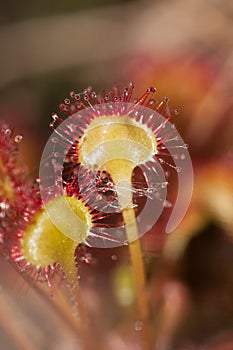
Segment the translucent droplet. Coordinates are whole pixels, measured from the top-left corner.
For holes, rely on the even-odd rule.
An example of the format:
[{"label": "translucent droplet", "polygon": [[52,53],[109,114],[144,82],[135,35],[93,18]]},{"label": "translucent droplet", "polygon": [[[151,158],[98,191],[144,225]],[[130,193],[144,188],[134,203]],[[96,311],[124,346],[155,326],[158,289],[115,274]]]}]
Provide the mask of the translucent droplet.
[{"label": "translucent droplet", "polygon": [[166,208],[170,208],[172,206],[171,202],[167,201],[169,200],[164,200],[163,203],[163,207]]},{"label": "translucent droplet", "polygon": [[6,129],[5,132],[5,134],[10,135],[11,134],[11,130],[10,129]]},{"label": "translucent droplet", "polygon": [[148,92],[152,94],[156,92],[156,89],[152,86],[148,88],[147,91]]},{"label": "translucent droplet", "polygon": [[53,120],[56,121],[59,119],[58,115],[55,113],[53,113],[52,116]]},{"label": "translucent droplet", "polygon": [[143,322],[141,321],[136,321],[134,325],[135,332],[136,331],[141,331],[143,326]]},{"label": "translucent droplet", "polygon": [[53,143],[57,143],[58,141],[59,140],[55,137],[53,137],[52,140]]},{"label": "translucent droplet", "polygon": [[118,256],[116,255],[112,255],[111,258],[114,262],[115,261],[118,259]]},{"label": "translucent droplet", "polygon": [[5,202],[1,202],[0,204],[0,208],[1,210],[5,210],[9,209],[9,204]]},{"label": "translucent droplet", "polygon": [[20,143],[23,138],[23,136],[21,135],[16,135],[15,137],[15,141],[16,143]]},{"label": "translucent droplet", "polygon": [[60,154],[59,152],[55,152],[54,155],[55,158],[57,158],[61,155]]},{"label": "translucent droplet", "polygon": [[84,262],[88,264],[91,264],[93,259],[92,258],[91,254],[87,253],[88,254],[85,254],[84,258]]}]

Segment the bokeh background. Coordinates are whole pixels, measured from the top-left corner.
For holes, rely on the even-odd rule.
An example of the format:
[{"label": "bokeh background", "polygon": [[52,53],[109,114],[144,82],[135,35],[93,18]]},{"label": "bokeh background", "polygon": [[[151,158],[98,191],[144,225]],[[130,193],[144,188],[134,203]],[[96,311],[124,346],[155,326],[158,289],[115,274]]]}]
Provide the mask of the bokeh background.
[{"label": "bokeh background", "polygon": [[[9,122],[24,139],[21,145],[21,151],[29,170],[29,176],[33,178],[37,176],[41,152],[51,132],[49,126],[51,113],[58,111],[59,104],[74,90],[78,92],[91,85],[96,92],[110,88],[116,80],[122,88],[132,81],[136,84],[135,94],[140,95],[147,86],[155,85],[160,97],[169,96],[171,108],[177,108],[181,111],[174,121],[180,134],[188,144],[194,167],[195,183],[192,202],[189,211],[180,227],[168,238],[164,232],[164,223],[166,216],[142,240],[149,281],[149,287],[154,313],[158,315],[155,324],[155,349],[162,350],[171,349],[233,349],[233,277],[232,272],[233,164],[233,3],[228,0],[139,0],[135,1],[111,0],[23,1],[9,0],[0,4],[0,118]],[[1,278],[0,337],[4,350],[19,349],[79,349],[68,321],[64,326],[54,310],[45,317],[51,321],[49,326],[38,309],[43,309],[44,302],[9,266],[5,261],[1,259]],[[130,290],[125,264],[125,253],[120,250],[109,254],[119,255],[120,265],[114,260],[107,268],[108,281],[113,277],[116,291],[126,284]],[[124,327],[114,324],[105,339],[111,349],[123,350],[135,346],[132,334],[127,337]],[[97,250],[94,254],[102,269],[107,260]],[[93,301],[92,311],[98,321],[98,308]],[[87,291],[95,301],[96,296],[86,285]],[[93,268],[97,276],[101,275],[99,266]],[[99,289],[106,282],[100,277]]]}]

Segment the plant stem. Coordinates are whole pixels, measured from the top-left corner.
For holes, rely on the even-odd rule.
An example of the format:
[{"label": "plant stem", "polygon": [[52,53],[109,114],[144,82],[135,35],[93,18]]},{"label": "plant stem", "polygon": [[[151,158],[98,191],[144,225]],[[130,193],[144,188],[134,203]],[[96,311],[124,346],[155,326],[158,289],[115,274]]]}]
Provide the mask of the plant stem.
[{"label": "plant stem", "polygon": [[[88,316],[84,304],[77,276],[77,268],[75,258],[71,259],[65,259],[60,263],[64,271],[71,296],[72,300],[71,299],[71,304],[77,322],[84,348],[84,349],[89,350],[95,349],[97,345],[95,340],[95,345],[93,342],[93,337],[89,336],[93,333],[90,329]],[[75,253],[75,249],[71,249],[71,253],[67,256],[73,256],[74,258]]]},{"label": "plant stem", "polygon": [[147,296],[146,291],[146,287],[145,272],[142,254],[138,231],[136,222],[134,209],[130,209],[124,209],[122,215],[123,213],[123,218],[126,225],[126,232],[129,243],[129,247],[132,265],[133,274],[135,286],[137,302],[140,315],[144,321],[149,318],[149,310]]},{"label": "plant stem", "polygon": [[152,348],[151,341],[151,327],[149,317],[149,307],[148,296],[146,290],[146,285],[145,270],[143,260],[141,247],[139,238],[134,209],[124,209],[122,214],[126,225],[126,231],[127,237],[129,241],[129,247],[131,259],[133,275],[137,304],[140,317],[143,324],[142,331],[142,338],[143,342],[142,349],[145,350],[149,350]]},{"label": "plant stem", "polygon": [[149,320],[149,306],[148,297],[146,291],[146,283],[145,272],[139,236],[135,213],[133,206],[132,186],[131,184],[132,174],[134,167],[132,163],[124,159],[120,160],[118,159],[109,161],[106,166],[106,170],[110,173],[116,186],[119,203],[122,209],[122,213],[126,229],[127,241],[128,239],[131,259],[132,267],[138,311],[140,316],[140,320],[143,324],[142,332],[144,345],[143,346],[144,350],[151,349],[151,336]]}]

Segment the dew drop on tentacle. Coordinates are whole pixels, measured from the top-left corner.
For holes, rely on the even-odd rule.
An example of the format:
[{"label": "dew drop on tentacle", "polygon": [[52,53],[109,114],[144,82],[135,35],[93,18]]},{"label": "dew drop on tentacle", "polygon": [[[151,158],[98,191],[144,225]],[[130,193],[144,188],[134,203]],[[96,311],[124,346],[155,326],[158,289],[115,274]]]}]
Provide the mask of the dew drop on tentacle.
[{"label": "dew drop on tentacle", "polygon": [[11,133],[11,129],[5,129],[4,133],[6,133],[4,134],[9,136]]},{"label": "dew drop on tentacle", "polygon": [[20,143],[22,141],[23,137],[22,135],[16,135],[15,137],[15,141],[16,143]]}]

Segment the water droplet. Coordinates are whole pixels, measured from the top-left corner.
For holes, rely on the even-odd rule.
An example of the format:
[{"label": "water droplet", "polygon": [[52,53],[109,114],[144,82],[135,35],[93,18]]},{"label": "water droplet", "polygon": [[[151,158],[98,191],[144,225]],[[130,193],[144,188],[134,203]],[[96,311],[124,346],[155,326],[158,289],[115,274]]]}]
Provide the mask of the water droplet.
[{"label": "water droplet", "polygon": [[166,208],[170,208],[172,206],[171,202],[167,201],[169,200],[164,200],[163,203],[163,207]]},{"label": "water droplet", "polygon": [[23,138],[23,136],[21,135],[16,135],[15,137],[15,141],[16,143],[20,143]]},{"label": "water droplet", "polygon": [[143,326],[143,322],[141,321],[136,321],[134,325],[135,332],[136,331],[141,331]]},{"label": "water droplet", "polygon": [[93,259],[92,258],[91,254],[90,253],[86,253],[83,260],[84,260],[85,263],[90,264],[91,264]]},{"label": "water droplet", "polygon": [[55,121],[59,118],[58,117],[56,113],[52,113],[51,116],[54,121]]},{"label": "water droplet", "polygon": [[6,129],[5,132],[5,134],[10,135],[11,134],[11,130],[10,129]]},{"label": "water droplet", "polygon": [[9,204],[5,202],[1,202],[0,205],[0,209],[5,210],[9,209]]},{"label": "water droplet", "polygon": [[152,86],[148,88],[147,91],[148,92],[152,94],[156,92],[156,91],[155,87]]},{"label": "water droplet", "polygon": [[54,155],[55,158],[57,158],[61,155],[60,154],[59,152],[55,152]]},{"label": "water droplet", "polygon": [[51,140],[53,143],[57,143],[58,141],[59,140],[55,137],[54,136]]},{"label": "water droplet", "polygon": [[115,261],[118,259],[117,255],[112,255],[111,258],[114,262]]},{"label": "water droplet", "polygon": [[181,154],[180,159],[183,160],[187,157],[186,156],[185,154]]},{"label": "water droplet", "polygon": [[176,170],[179,174],[182,170],[182,168],[180,167],[176,167]]}]

